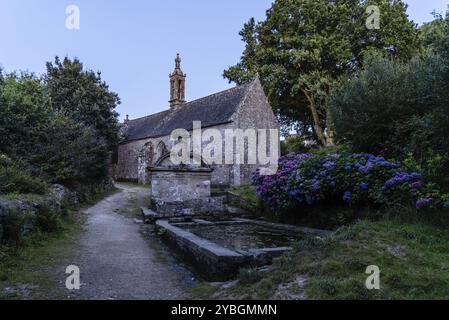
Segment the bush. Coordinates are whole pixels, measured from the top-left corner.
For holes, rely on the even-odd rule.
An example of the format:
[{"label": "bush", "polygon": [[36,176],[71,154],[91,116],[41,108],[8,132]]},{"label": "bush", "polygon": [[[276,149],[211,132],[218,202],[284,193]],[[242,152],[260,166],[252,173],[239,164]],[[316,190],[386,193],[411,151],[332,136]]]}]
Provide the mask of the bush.
[{"label": "bush", "polygon": [[406,165],[369,154],[356,154],[341,152],[337,153],[312,155],[308,154],[291,154],[280,159],[278,172],[272,176],[261,176],[256,173],[254,177],[254,182],[258,194],[264,204],[276,212],[304,207],[310,207],[316,205],[341,205],[367,207],[401,207],[414,205],[417,210],[449,205],[448,196],[440,193],[434,184],[423,180],[421,172],[411,171]]},{"label": "bush", "polygon": [[103,179],[108,176],[108,167],[109,153],[103,139],[97,136],[96,130],[91,127],[87,127],[82,124],[78,124],[64,116],[58,116],[47,130],[47,131],[52,140],[45,144],[42,148],[34,157],[34,164],[38,169],[43,171],[47,180],[53,183],[60,183],[65,185],[71,187],[79,183],[90,184]]},{"label": "bush", "polygon": [[284,155],[291,153],[304,153],[309,151],[311,147],[308,147],[306,142],[305,139],[299,136],[290,136],[285,139],[286,140],[281,142],[281,154]]},{"label": "bush", "polygon": [[40,231],[45,232],[56,232],[60,230],[62,225],[61,223],[60,214],[55,210],[46,204],[42,204],[35,216],[35,225]]},{"label": "bush", "polygon": [[413,156],[425,174],[427,170],[426,166],[437,154],[442,155],[440,170],[437,174],[439,182],[443,188],[449,189],[449,139],[449,88],[446,84],[449,80],[449,64],[444,57],[432,53],[427,53],[407,63],[381,58],[372,58],[368,60],[364,69],[349,80],[342,82],[341,86],[333,91],[330,98],[330,104],[333,109],[338,140],[350,144],[354,152],[367,152],[403,160],[409,153]]},{"label": "bush", "polygon": [[4,155],[0,155],[0,194],[4,194],[16,192],[21,193],[29,193],[44,194],[48,189],[48,185],[40,179],[33,177],[26,171],[22,168],[12,162],[9,158]]},{"label": "bush", "polygon": [[4,233],[4,240],[8,242],[14,243],[17,249],[19,247],[22,241],[23,232],[26,224],[30,220],[30,215],[21,211],[20,209],[16,208],[13,208],[6,210],[5,214],[0,218],[0,224],[3,225]]}]

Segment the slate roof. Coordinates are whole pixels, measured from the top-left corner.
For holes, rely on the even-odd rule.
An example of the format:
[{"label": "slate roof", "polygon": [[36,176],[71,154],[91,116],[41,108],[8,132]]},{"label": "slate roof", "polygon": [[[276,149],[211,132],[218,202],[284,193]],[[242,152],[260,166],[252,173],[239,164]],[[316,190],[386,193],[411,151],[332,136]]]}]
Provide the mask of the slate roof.
[{"label": "slate roof", "polygon": [[232,121],[232,116],[243,101],[251,83],[239,86],[217,93],[189,102],[183,104],[175,110],[168,110],[141,118],[128,121],[127,135],[127,141],[137,140],[168,135],[174,130],[182,128],[188,130],[192,130],[193,121],[202,121],[202,127],[207,127],[227,123]]}]

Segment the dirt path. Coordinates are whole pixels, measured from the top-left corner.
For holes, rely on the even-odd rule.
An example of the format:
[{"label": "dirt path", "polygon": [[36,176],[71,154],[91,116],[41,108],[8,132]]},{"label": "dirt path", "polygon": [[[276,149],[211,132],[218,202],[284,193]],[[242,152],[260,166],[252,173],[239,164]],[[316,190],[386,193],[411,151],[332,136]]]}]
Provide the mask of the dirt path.
[{"label": "dirt path", "polygon": [[121,191],[103,200],[86,210],[87,218],[87,230],[82,234],[72,263],[80,268],[81,282],[81,289],[77,291],[71,291],[67,298],[84,299],[179,299],[186,298],[185,287],[192,285],[193,277],[186,269],[179,265],[170,257],[170,253],[161,248],[157,241],[142,234],[143,226],[138,224],[134,219],[138,209],[148,195],[148,189],[122,184],[116,185]]}]

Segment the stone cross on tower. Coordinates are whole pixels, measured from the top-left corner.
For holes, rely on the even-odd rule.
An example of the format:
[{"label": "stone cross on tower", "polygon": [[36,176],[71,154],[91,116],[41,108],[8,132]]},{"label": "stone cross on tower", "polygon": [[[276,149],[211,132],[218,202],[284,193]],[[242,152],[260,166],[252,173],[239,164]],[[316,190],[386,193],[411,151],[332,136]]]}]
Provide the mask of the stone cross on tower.
[{"label": "stone cross on tower", "polygon": [[175,68],[172,74],[169,75],[170,81],[170,99],[169,103],[171,108],[174,108],[184,103],[185,103],[185,84],[186,74],[183,73],[180,67],[181,61],[178,52],[175,62]]}]

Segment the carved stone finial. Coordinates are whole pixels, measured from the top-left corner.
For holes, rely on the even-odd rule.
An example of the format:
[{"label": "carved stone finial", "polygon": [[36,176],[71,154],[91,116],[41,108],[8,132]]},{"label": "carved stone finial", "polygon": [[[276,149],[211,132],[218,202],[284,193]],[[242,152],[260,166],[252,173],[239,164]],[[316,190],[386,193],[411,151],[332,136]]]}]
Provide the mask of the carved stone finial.
[{"label": "carved stone finial", "polygon": [[181,60],[178,52],[175,60],[175,69],[180,69]]}]

